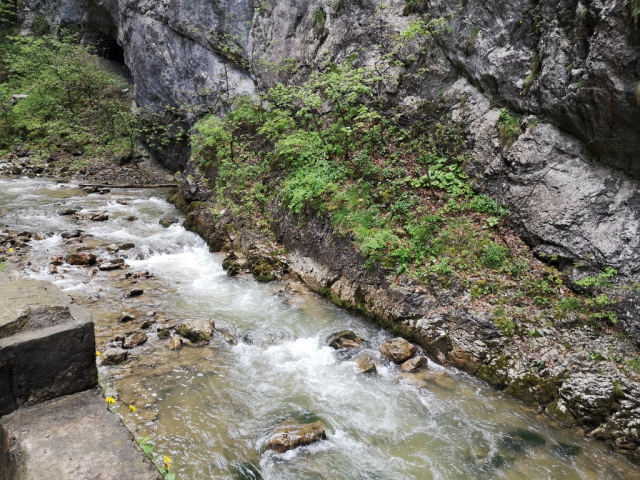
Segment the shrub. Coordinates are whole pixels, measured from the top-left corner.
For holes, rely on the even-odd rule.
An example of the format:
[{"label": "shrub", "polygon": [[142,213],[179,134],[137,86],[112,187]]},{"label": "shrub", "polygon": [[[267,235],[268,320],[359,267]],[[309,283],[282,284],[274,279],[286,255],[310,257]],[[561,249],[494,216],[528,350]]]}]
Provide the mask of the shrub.
[{"label": "shrub", "polygon": [[482,264],[487,267],[493,269],[498,269],[503,265],[507,258],[509,253],[508,249],[494,242],[490,242],[487,246],[484,253],[481,258]]},{"label": "shrub", "polygon": [[516,117],[512,117],[506,109],[501,109],[500,111],[499,118],[496,124],[502,144],[506,147],[508,147],[512,145],[521,133],[521,123],[520,119]]}]

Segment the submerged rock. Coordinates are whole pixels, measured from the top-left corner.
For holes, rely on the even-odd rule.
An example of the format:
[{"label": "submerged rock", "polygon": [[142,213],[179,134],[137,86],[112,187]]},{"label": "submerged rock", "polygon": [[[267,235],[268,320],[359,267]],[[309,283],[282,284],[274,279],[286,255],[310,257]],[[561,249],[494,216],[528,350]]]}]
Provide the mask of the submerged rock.
[{"label": "submerged rock", "polygon": [[178,333],[183,337],[196,344],[210,341],[214,333],[215,325],[214,321],[210,319],[201,319],[187,322],[179,326]]},{"label": "submerged rock", "polygon": [[122,312],[121,315],[120,320],[121,322],[134,321],[135,319],[135,315],[129,312]]},{"label": "submerged rock", "polygon": [[100,358],[102,365],[118,365],[122,363],[127,360],[128,356],[128,351],[120,348],[109,348],[101,354]]},{"label": "submerged rock", "polygon": [[72,254],[66,256],[66,262],[71,265],[94,265],[96,262],[96,257],[94,254],[84,253],[78,253]]},{"label": "submerged rock", "polygon": [[335,349],[346,348],[359,348],[364,341],[363,339],[359,337],[352,331],[348,330],[343,331],[334,333],[327,337],[327,345]]},{"label": "submerged rock", "polygon": [[144,290],[142,289],[133,289],[126,295],[129,297],[134,297],[141,296],[144,292]]},{"label": "submerged rock", "polygon": [[318,421],[311,423],[301,423],[297,420],[293,419],[289,419],[279,425],[275,432],[270,436],[265,445],[265,450],[272,450],[278,453],[283,453],[301,446],[310,444],[326,438],[325,427],[323,421]]},{"label": "submerged rock", "polygon": [[379,351],[390,361],[397,364],[403,363],[414,355],[416,351],[416,347],[403,338],[397,337],[383,343]]}]

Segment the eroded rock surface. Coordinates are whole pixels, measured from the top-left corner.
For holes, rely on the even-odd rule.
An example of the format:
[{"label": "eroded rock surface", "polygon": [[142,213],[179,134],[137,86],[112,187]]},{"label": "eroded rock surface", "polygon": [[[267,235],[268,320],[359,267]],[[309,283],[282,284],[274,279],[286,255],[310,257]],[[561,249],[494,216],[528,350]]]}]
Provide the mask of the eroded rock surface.
[{"label": "eroded rock surface", "polygon": [[283,453],[289,450],[316,442],[326,438],[325,427],[324,423],[320,421],[309,423],[302,423],[295,419],[291,419],[282,423],[268,439],[265,445],[265,450],[272,450],[278,453]]}]

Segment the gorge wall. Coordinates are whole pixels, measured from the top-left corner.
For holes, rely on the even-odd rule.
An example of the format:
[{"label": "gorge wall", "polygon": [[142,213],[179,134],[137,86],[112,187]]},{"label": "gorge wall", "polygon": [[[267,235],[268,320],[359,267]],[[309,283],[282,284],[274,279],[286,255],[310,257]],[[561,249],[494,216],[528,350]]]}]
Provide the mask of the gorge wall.
[{"label": "gorge wall", "polygon": [[[385,4],[372,1],[270,0],[260,3],[249,0],[156,0],[28,0],[27,26],[37,13],[44,14],[51,25],[82,25],[86,42],[104,38],[118,39],[135,82],[137,104],[141,106],[205,105],[218,110],[224,97],[232,93],[250,93],[279,81],[297,81],[312,66],[327,58],[337,62],[356,51],[363,63],[372,63],[388,33],[404,30],[420,14],[446,18],[451,30],[431,38],[418,58],[394,71],[394,80],[385,85],[388,96],[410,113],[419,98],[445,98],[455,119],[464,120],[475,159],[466,166],[477,187],[508,203],[517,228],[537,254],[551,256],[578,278],[585,271],[572,267],[578,262],[585,267],[613,266],[630,282],[640,279],[640,195],[637,188],[640,175],[640,109],[637,91],[640,74],[640,33],[627,0],[509,0],[415,1],[393,0]],[[502,107],[521,117],[519,137],[508,147],[501,143],[496,125]],[[630,292],[620,317],[630,332],[635,330],[640,311],[636,294]],[[180,146],[160,159],[173,170],[184,170],[189,155],[187,146]],[[406,74],[422,67],[428,72],[419,80]],[[321,8],[325,20],[321,26],[313,17]],[[297,65],[296,71],[273,67],[287,63]],[[240,57],[247,63],[238,67]]]}]

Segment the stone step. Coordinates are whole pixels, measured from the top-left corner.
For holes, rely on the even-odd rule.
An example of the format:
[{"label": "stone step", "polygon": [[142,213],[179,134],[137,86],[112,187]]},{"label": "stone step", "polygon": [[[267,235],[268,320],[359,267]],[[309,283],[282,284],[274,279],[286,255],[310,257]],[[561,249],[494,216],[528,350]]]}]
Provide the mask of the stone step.
[{"label": "stone step", "polygon": [[49,479],[72,480],[162,480],[162,476],[138,447],[131,433],[117,416],[109,411],[100,390],[96,388],[20,409],[0,419],[0,480],[40,480]]}]

